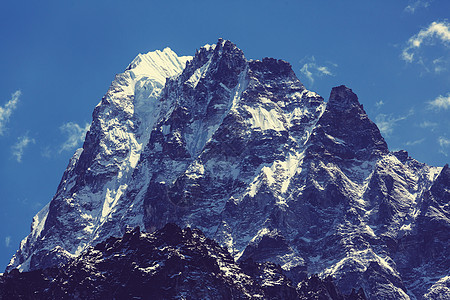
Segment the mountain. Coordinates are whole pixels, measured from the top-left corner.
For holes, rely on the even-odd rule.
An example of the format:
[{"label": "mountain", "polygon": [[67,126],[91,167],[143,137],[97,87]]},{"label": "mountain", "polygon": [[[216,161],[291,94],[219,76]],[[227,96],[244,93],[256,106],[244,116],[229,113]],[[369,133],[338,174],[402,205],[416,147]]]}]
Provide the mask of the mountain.
[{"label": "mountain", "polygon": [[280,266],[295,285],[308,274],[318,274],[322,279],[331,276],[345,295],[361,286],[369,299],[430,299],[448,292],[449,277],[450,181],[449,167],[432,167],[414,160],[404,151],[390,151],[378,128],[369,118],[353,91],[345,86],[333,87],[328,102],[303,86],[287,62],[270,58],[247,60],[242,51],[229,41],[219,40],[217,44],[204,46],[191,57],[179,57],[169,49],[138,56],[121,75],[117,75],[108,91],[94,111],[93,120],[82,149],[77,150],[64,174],[54,199],[33,219],[31,234],[23,240],[7,269],[34,270],[64,265],[111,236],[120,236],[137,225],[151,233],[171,222],[183,227],[199,228],[208,237],[225,246],[236,261],[272,262]]},{"label": "mountain", "polygon": [[318,276],[306,278],[295,288],[280,267],[272,263],[257,263],[250,260],[237,264],[226,248],[219,246],[216,242],[205,237],[200,230],[187,228],[182,231],[177,225],[169,223],[161,229],[150,234],[140,232],[138,227],[125,233],[121,238],[111,237],[93,247],[88,247],[84,253],[70,261],[60,268],[50,268],[21,273],[15,270],[0,277],[0,299],[17,299],[22,298],[45,299],[65,299],[69,298],[84,299],[284,299],[309,299],[313,296],[321,299],[346,300],[361,300],[366,299],[362,291],[354,291],[349,295],[342,295],[336,287],[330,277],[321,280]]}]

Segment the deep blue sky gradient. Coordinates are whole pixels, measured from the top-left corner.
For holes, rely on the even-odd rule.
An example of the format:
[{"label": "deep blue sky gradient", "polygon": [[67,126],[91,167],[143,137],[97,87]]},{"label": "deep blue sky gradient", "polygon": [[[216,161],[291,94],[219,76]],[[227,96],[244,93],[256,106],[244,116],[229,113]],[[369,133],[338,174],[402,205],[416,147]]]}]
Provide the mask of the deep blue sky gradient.
[{"label": "deep blue sky gradient", "polygon": [[[144,1],[140,0],[118,1],[38,1],[4,0],[0,5],[0,108],[11,99],[11,94],[18,90],[22,93],[0,139],[0,271],[4,269],[20,242],[29,232],[32,217],[52,198],[65,168],[76,147],[61,152],[61,146],[68,137],[59,128],[70,121],[82,125],[91,122],[92,111],[108,88],[116,73],[121,73],[137,54],[169,47],[180,55],[193,55],[202,45],[215,43],[219,37],[229,39],[242,49],[249,60],[271,57],[287,60],[306,87],[317,92],[327,100],[332,87],[344,84],[355,91],[372,120],[391,120],[391,132],[385,137],[391,150],[406,149],[414,159],[440,167],[449,162],[447,153],[450,149],[448,144],[439,145],[439,138],[450,139],[449,109],[430,110],[427,103],[450,92],[449,45],[437,38],[419,49],[416,55],[423,60],[409,63],[401,59],[401,54],[409,39],[434,22],[449,22],[450,0],[424,1],[393,0],[324,1],[289,0],[283,1],[199,1]],[[325,66],[332,75],[313,74],[314,83],[301,72],[303,66],[314,61],[317,66]],[[23,135],[34,140],[24,150],[21,163],[12,153],[14,145]],[[436,73],[432,67],[435,59],[444,60],[444,70]],[[405,10],[406,6],[418,3],[429,3],[428,7],[419,6],[414,13]],[[423,129],[424,121],[434,125]]]}]

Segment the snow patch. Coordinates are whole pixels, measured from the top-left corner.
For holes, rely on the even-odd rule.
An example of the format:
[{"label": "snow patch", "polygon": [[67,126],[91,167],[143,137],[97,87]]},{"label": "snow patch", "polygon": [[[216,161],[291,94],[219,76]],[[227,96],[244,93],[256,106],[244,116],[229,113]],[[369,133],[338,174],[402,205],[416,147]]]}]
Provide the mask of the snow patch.
[{"label": "snow patch", "polygon": [[250,124],[252,128],[258,128],[264,131],[265,130],[285,131],[286,129],[282,121],[279,113],[275,109],[267,110],[263,106],[252,107],[245,105],[244,108],[250,113],[252,117],[245,121]]}]

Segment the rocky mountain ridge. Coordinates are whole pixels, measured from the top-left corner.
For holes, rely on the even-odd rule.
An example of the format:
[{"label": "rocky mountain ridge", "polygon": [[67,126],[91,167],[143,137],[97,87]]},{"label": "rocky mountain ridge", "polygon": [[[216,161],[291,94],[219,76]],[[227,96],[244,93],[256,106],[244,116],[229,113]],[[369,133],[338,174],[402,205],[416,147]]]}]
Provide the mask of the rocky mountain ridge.
[{"label": "rocky mountain ridge", "polygon": [[217,44],[204,46],[192,57],[178,57],[170,50],[139,55],[122,74],[118,75],[105,96],[94,111],[92,124],[82,149],[77,151],[69,164],[54,199],[34,219],[31,233],[22,243],[7,269],[34,270],[67,263],[93,245],[112,236],[121,236],[128,228],[138,226],[153,231],[170,223],[201,229],[208,237],[227,247],[235,259],[279,264],[293,282],[299,282],[303,273],[332,276],[343,292],[349,294],[353,287],[362,286],[369,299],[421,299],[448,292],[449,272],[450,183],[449,168],[431,167],[410,158],[405,151],[390,152],[376,125],[370,120],[355,94],[345,86],[333,88],[328,102],[303,86],[287,62],[275,59],[247,60],[242,51],[229,41],[220,40]]},{"label": "rocky mountain ridge", "polygon": [[15,270],[0,277],[0,299],[176,299],[306,299],[355,300],[366,300],[363,290],[354,291],[349,295],[342,295],[329,277],[323,280],[316,276],[306,278],[297,286],[293,286],[280,267],[272,263],[257,263],[250,260],[236,263],[226,248],[221,247],[215,242],[207,238],[197,229],[186,228],[182,230],[174,224],[169,224],[150,234],[140,232],[138,227],[125,233],[122,238],[110,237],[105,241],[87,249],[84,253],[70,261],[60,268],[51,268],[21,273]]}]

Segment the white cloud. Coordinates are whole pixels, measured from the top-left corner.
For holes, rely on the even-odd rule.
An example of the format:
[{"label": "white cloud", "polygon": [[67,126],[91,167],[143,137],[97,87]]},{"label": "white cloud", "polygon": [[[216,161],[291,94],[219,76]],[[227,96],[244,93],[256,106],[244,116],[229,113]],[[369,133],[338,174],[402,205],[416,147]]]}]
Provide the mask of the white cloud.
[{"label": "white cloud", "polygon": [[328,62],[323,65],[319,65],[316,61],[315,57],[313,56],[308,58],[304,58],[300,63],[304,63],[301,69],[300,70],[301,73],[306,76],[312,85],[314,84],[315,78],[325,76],[334,76],[333,72],[331,70],[332,67],[337,67],[337,64],[332,63]]},{"label": "white cloud", "polygon": [[[419,55],[418,51],[422,46],[427,45],[434,45],[437,41],[442,43],[444,46],[449,47],[450,45],[450,24],[446,22],[432,22],[428,27],[428,28],[420,30],[417,34],[413,36],[408,40],[407,45],[403,50],[401,55],[402,59],[408,62],[412,62],[415,61],[423,65],[423,59]],[[444,67],[442,66],[443,58],[440,58],[440,60],[436,61],[439,73]]]},{"label": "white cloud", "polygon": [[333,75],[329,69],[327,67],[323,66],[319,66],[318,68],[317,66],[317,71],[318,71],[320,75],[324,75],[333,76]]},{"label": "white cloud", "polygon": [[16,160],[20,163],[22,161],[22,157],[24,152],[24,149],[31,143],[35,144],[35,140],[28,137],[28,135],[24,135],[26,136],[19,137],[16,144],[15,144],[11,147],[13,156],[15,156]]},{"label": "white cloud", "polygon": [[14,110],[15,110],[19,101],[19,97],[21,96],[21,92],[22,91],[18,90],[11,95],[11,100],[9,100],[2,108],[0,105],[0,136],[3,135],[5,128],[4,128]]},{"label": "white cloud", "polygon": [[407,146],[413,146],[423,143],[425,140],[425,138],[424,138],[417,140],[413,141],[409,141],[404,144]]},{"label": "white cloud", "polygon": [[309,71],[309,67],[308,64],[304,64],[302,68],[300,69],[301,73],[305,75],[309,80],[313,85],[314,81],[313,75],[311,71]]},{"label": "white cloud", "polygon": [[84,141],[86,133],[89,129],[90,125],[86,123],[83,127],[77,124],[78,123],[69,122],[65,124],[63,124],[60,128],[60,129],[63,133],[67,134],[67,138],[66,140],[61,146],[59,151],[60,153],[64,151],[71,150],[76,147],[81,143]]},{"label": "white cloud", "polygon": [[52,151],[51,151],[49,146],[47,146],[41,149],[41,156],[45,158],[51,158],[52,154]]},{"label": "white cloud", "polygon": [[448,148],[450,145],[450,139],[446,138],[441,136],[441,137],[438,138],[438,142],[441,148],[440,151],[440,153],[445,154],[443,155],[448,156],[448,151],[445,151],[447,150],[443,148]]},{"label": "white cloud", "polygon": [[438,125],[439,124],[435,122],[425,121],[421,123],[418,125],[422,128],[429,128],[433,129],[437,127]]},{"label": "white cloud", "polygon": [[375,106],[378,108],[384,105],[384,102],[381,100],[377,102],[376,101]]},{"label": "white cloud", "polygon": [[410,4],[404,9],[405,11],[414,14],[417,9],[421,8],[425,8],[429,7],[431,1],[421,0],[418,0],[414,1]]},{"label": "white cloud", "polygon": [[11,239],[11,237],[10,236],[6,236],[5,239],[5,245],[6,247],[10,247]]},{"label": "white cloud", "polygon": [[450,146],[450,139],[448,139],[444,137],[443,138],[442,136],[438,138],[438,141],[441,147],[446,147]]},{"label": "white cloud", "polygon": [[391,116],[393,115],[380,114],[375,117],[375,122],[379,129],[381,133],[385,136],[390,136],[393,132],[394,128],[397,124],[400,121],[405,120],[408,116],[412,114],[412,112],[410,112],[407,116],[395,117]]},{"label": "white cloud", "polygon": [[443,57],[439,57],[441,58],[434,59],[432,62],[434,70],[434,72],[438,74],[443,72],[447,70],[448,60]]},{"label": "white cloud", "polygon": [[446,93],[448,94],[445,96],[440,95],[435,99],[429,102],[428,103],[430,109],[441,110],[446,110],[450,108],[450,93]]}]

